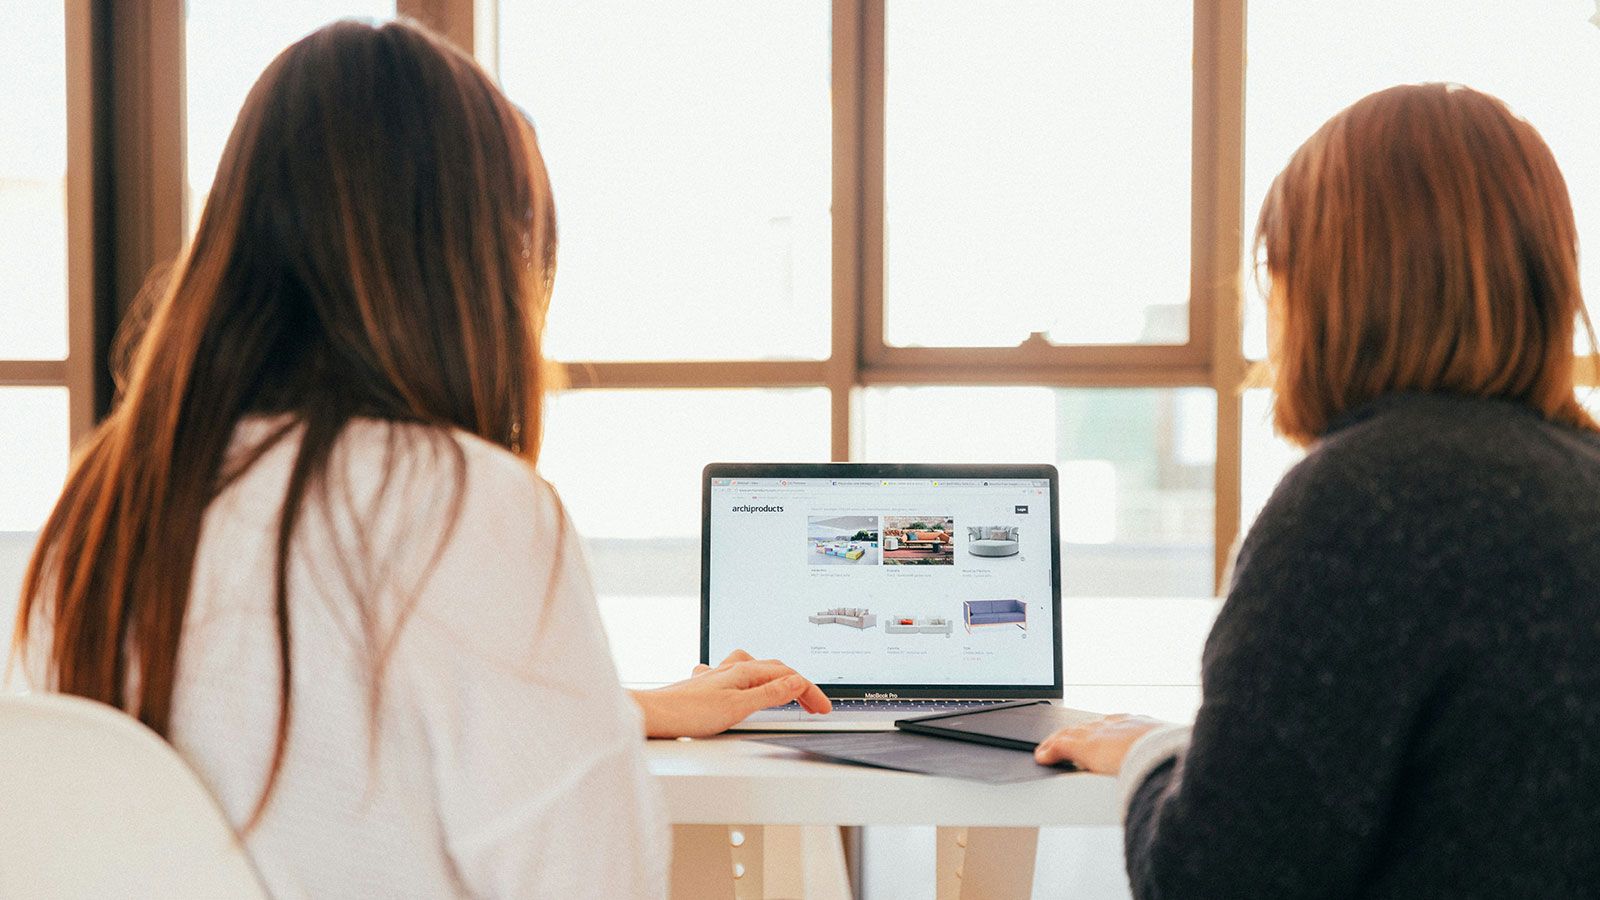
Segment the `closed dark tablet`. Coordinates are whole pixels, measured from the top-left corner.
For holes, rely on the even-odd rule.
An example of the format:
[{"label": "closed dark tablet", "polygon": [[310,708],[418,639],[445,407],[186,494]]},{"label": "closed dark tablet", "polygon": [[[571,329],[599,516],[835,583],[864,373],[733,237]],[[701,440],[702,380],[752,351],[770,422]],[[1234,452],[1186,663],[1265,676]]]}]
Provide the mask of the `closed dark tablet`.
[{"label": "closed dark tablet", "polygon": [[1066,727],[1101,718],[1101,714],[1056,706],[1046,701],[1025,701],[1020,703],[1006,704],[973,711],[940,714],[896,721],[896,727],[906,731],[1030,751],[1049,736]]}]

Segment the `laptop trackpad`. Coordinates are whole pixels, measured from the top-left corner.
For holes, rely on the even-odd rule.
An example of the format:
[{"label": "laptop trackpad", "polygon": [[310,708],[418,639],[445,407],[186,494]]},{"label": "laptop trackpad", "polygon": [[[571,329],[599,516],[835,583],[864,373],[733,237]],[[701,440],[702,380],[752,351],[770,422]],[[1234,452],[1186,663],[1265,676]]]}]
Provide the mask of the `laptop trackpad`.
[{"label": "laptop trackpad", "polygon": [[750,715],[741,723],[764,723],[791,722],[798,721],[808,715],[805,711],[794,705],[764,709]]}]

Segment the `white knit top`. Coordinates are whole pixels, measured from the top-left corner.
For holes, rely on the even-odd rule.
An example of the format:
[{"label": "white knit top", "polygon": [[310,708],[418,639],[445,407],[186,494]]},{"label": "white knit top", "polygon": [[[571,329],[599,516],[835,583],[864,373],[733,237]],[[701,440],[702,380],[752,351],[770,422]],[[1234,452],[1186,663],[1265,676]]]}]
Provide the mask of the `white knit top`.
[{"label": "white knit top", "polygon": [[[619,686],[578,542],[553,493],[524,462],[492,444],[461,434],[446,438],[412,427],[358,420],[341,436],[329,471],[327,496],[312,494],[291,551],[292,729],[283,771],[265,816],[246,845],[273,897],[664,897],[669,843],[664,818],[643,764],[640,713]],[[236,827],[247,821],[261,790],[274,742],[279,678],[272,591],[276,524],[299,436],[292,433],[222,494],[206,513],[180,655],[171,741],[209,786]],[[240,425],[235,451],[261,439],[276,423],[259,418]],[[372,672],[389,643],[376,718],[372,706]],[[38,652],[32,652],[29,679],[38,685]],[[461,502],[452,532],[449,517],[456,497]]]}]

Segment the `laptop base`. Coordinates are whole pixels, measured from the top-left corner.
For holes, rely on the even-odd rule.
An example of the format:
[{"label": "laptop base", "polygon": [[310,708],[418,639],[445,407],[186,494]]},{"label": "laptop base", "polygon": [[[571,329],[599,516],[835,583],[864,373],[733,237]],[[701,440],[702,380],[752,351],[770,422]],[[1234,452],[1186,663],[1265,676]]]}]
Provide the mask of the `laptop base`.
[{"label": "laptop base", "polygon": [[979,700],[868,701],[868,700],[834,700],[834,711],[827,714],[815,714],[807,712],[795,703],[759,711],[728,730],[733,731],[796,732],[801,731],[893,731],[897,720],[943,712],[979,709],[1008,701]]}]

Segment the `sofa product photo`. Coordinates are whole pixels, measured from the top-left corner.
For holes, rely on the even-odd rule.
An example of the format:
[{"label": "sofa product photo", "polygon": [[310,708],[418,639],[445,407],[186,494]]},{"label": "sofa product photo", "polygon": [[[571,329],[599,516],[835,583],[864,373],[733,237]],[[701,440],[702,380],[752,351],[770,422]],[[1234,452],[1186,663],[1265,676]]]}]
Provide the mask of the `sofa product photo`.
[{"label": "sofa product photo", "polygon": [[849,626],[859,629],[873,628],[877,621],[877,617],[866,609],[854,608],[834,608],[817,613],[809,617],[809,621],[815,624],[826,624],[835,623]]},{"label": "sofa product photo", "polygon": [[963,601],[963,615],[966,628],[969,633],[976,627],[1014,624],[1026,630],[1026,614],[1025,605],[1021,600],[1011,599],[1001,600],[981,600]]},{"label": "sofa product photo", "polygon": [[1020,529],[1013,526],[973,526],[968,528],[967,545],[968,553],[973,556],[997,558],[1014,556],[1019,553],[1020,545],[1019,541]]},{"label": "sofa product photo", "polygon": [[953,629],[953,624],[950,619],[938,617],[892,617],[885,620],[884,629],[885,633],[896,633],[951,634]]}]

